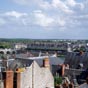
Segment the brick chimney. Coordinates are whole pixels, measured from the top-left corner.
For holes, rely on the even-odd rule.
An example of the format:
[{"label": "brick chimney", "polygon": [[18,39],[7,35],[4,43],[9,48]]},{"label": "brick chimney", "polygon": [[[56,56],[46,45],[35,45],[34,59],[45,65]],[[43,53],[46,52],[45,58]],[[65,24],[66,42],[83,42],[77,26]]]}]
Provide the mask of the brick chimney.
[{"label": "brick chimney", "polygon": [[21,84],[21,73],[17,71],[14,73],[14,79],[15,85],[14,83],[14,88],[20,88]]},{"label": "brick chimney", "polygon": [[43,67],[48,68],[50,68],[49,58],[45,58],[43,61]]},{"label": "brick chimney", "polygon": [[69,69],[69,65],[67,63],[65,66],[66,69]]},{"label": "brick chimney", "polygon": [[13,88],[13,71],[7,71],[3,72],[4,85],[4,88]]},{"label": "brick chimney", "polygon": [[65,72],[65,65],[63,63],[61,67],[62,67],[62,76],[64,76]]}]

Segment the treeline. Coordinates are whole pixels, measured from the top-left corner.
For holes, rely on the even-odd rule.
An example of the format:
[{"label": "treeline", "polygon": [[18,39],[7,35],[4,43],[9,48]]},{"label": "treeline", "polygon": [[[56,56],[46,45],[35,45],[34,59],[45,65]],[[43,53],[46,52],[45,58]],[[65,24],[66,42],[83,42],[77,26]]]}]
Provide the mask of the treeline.
[{"label": "treeline", "polygon": [[28,39],[0,39],[0,48],[4,49],[5,48],[13,48],[13,45],[16,43],[28,43],[32,41]]},{"label": "treeline", "polygon": [[11,48],[12,47],[10,43],[4,42],[0,42],[0,48],[4,49],[7,48]]},{"label": "treeline", "polygon": [[32,41],[29,39],[0,39],[0,42],[4,42],[13,43],[20,43],[23,42],[21,43],[30,42]]},{"label": "treeline", "polygon": [[61,42],[59,43],[63,42],[62,43],[67,41],[63,41],[51,39],[6,39],[2,38],[1,37],[0,42],[2,42],[15,43],[27,43],[39,41],[40,42]]}]

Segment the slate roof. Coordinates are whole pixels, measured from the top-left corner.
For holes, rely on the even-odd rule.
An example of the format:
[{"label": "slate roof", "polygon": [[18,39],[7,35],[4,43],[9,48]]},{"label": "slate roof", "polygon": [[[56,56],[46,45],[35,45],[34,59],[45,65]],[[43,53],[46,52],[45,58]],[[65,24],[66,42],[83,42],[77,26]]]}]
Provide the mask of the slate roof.
[{"label": "slate roof", "polygon": [[65,58],[66,58],[64,64],[69,64],[69,67],[72,68],[77,68],[80,63],[82,63],[84,67],[82,68],[87,69],[88,67],[88,52],[86,52],[82,54],[81,54],[78,52],[68,52]]},{"label": "slate roof", "polygon": [[[65,63],[63,62],[65,61],[60,59],[60,58],[55,57],[51,57],[49,58],[50,64],[51,65],[57,65]],[[39,59],[35,59],[37,58],[33,59],[40,65],[38,66],[42,66],[43,64],[43,59],[45,58]],[[29,63],[30,62],[30,58],[29,60],[26,56],[26,58],[15,58],[18,60],[22,60],[20,61],[24,60],[22,61]]]}]

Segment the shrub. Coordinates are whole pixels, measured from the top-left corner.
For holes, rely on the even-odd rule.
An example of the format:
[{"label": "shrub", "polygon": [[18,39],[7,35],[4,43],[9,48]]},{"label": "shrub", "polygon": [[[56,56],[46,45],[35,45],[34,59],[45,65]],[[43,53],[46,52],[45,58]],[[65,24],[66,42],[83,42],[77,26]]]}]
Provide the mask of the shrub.
[{"label": "shrub", "polygon": [[54,80],[55,86],[61,84],[62,82],[62,77],[56,76],[55,75]]}]

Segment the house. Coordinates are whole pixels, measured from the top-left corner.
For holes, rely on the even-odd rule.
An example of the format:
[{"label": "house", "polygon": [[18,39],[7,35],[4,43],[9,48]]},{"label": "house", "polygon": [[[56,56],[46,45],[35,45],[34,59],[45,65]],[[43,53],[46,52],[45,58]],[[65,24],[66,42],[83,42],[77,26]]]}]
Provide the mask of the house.
[{"label": "house", "polygon": [[87,78],[85,83],[80,85],[79,88],[88,88],[88,78]]},{"label": "house", "polygon": [[27,48],[27,45],[22,43],[16,43],[14,46],[15,49],[18,50],[24,48],[22,49]]},{"label": "house", "polygon": [[[56,57],[49,57],[49,59],[50,69],[54,77],[56,74],[56,73],[60,67],[59,64],[63,64],[64,62],[65,61],[61,59]],[[19,62],[21,62],[23,66],[24,65],[25,65],[29,66],[29,64],[32,59],[29,59],[31,58],[26,56],[28,55],[20,54],[18,55],[17,55],[15,59]],[[34,60],[37,62],[40,67],[44,66],[43,65],[43,62],[45,58],[40,58],[42,59],[39,58],[35,59],[37,58],[33,59]]]},{"label": "house", "polygon": [[20,64],[18,67],[18,65],[14,63],[14,70],[8,70],[3,72],[2,74],[3,80],[2,78],[3,82],[4,87],[2,88],[54,88],[54,79],[52,74],[50,70],[50,68],[49,59],[47,58],[45,58],[43,62],[43,66],[41,68],[36,61],[32,60],[30,62],[28,66],[21,67]]}]

